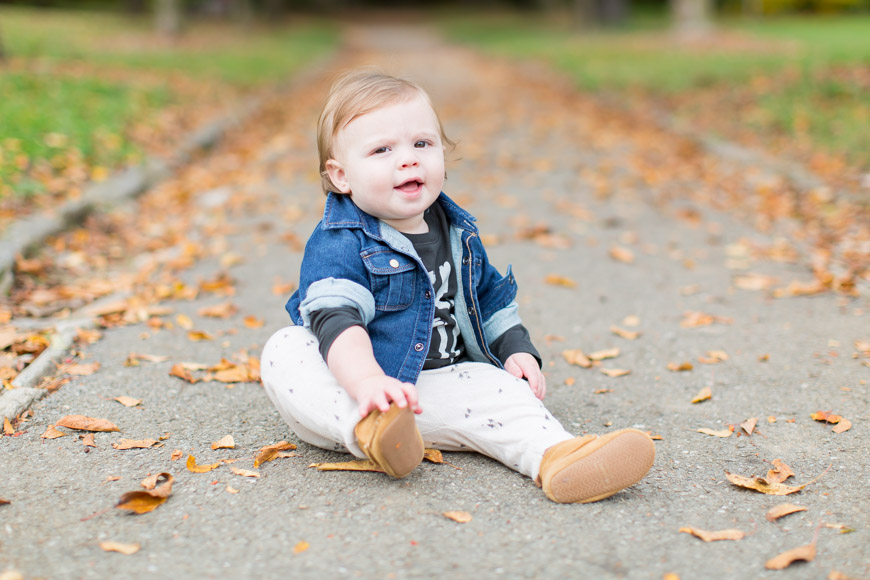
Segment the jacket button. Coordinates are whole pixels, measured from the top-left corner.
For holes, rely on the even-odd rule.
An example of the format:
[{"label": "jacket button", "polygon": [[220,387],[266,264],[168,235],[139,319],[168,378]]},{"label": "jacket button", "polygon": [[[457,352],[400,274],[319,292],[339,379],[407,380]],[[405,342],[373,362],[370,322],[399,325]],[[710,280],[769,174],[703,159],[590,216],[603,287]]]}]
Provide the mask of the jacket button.
[{"label": "jacket button", "polygon": [[389,263],[391,267],[396,268],[400,267],[399,266],[399,264],[398,260],[394,259],[391,259]]},{"label": "jacket button", "polygon": [[475,311],[474,307],[469,307],[468,310],[468,314],[473,316],[475,312]]},{"label": "jacket button", "polygon": [[463,257],[462,262],[463,264],[468,265],[470,262],[470,258],[466,256],[467,257]]},{"label": "jacket button", "polygon": [[424,346],[422,343],[418,343],[414,345],[414,347],[415,351],[419,352],[423,350]]},{"label": "jacket button", "polygon": [[425,293],[425,298],[427,299],[431,298],[431,293],[428,289]]}]

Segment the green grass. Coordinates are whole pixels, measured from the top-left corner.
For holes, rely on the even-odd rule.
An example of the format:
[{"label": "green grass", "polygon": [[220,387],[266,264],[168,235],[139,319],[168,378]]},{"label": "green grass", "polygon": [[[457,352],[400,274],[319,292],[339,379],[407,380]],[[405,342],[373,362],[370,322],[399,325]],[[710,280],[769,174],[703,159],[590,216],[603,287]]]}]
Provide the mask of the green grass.
[{"label": "green grass", "polygon": [[115,167],[143,154],[124,134],[134,122],[143,122],[167,105],[185,106],[186,95],[177,91],[172,79],[180,76],[211,88],[214,92],[251,90],[289,78],[298,69],[336,45],[337,29],[325,23],[312,21],[284,26],[253,25],[249,28],[229,24],[193,23],[178,43],[172,44],[156,36],[147,17],[134,18],[108,13],[11,8],[0,8],[0,31],[10,65],[0,67],[0,198],[33,196],[46,192],[49,177],[65,176],[99,167]]},{"label": "green grass", "polygon": [[[734,101],[750,99],[758,109],[752,116],[756,121],[744,123],[749,130],[806,137],[824,151],[844,155],[860,167],[869,165],[870,135],[866,128],[870,122],[870,15],[765,18],[751,21],[735,19],[718,22],[719,30],[726,34],[726,41],[694,47],[681,46],[669,37],[666,19],[643,13],[624,29],[604,32],[574,30],[568,17],[557,20],[540,16],[504,14],[497,17],[446,16],[440,22],[450,38],[501,56],[543,60],[568,73],[582,89],[597,92],[627,92],[675,101],[701,91],[721,91],[723,106],[727,106],[729,96],[744,92]],[[764,91],[753,90],[750,85],[759,78],[773,79]],[[708,113],[731,114],[727,109]]]}]

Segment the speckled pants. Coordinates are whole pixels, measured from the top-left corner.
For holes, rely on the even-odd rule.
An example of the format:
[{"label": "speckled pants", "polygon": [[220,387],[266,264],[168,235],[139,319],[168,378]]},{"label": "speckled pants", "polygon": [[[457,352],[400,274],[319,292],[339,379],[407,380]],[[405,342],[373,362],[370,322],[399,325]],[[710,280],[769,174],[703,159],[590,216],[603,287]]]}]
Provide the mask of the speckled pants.
[{"label": "speckled pants", "polygon": [[[433,370],[423,371],[416,385],[422,413],[415,417],[426,447],[449,451],[474,451],[484,454],[529,477],[536,478],[543,454],[548,447],[572,437],[533,394],[527,383],[492,365],[468,362]],[[356,441],[353,430],[360,418],[357,404],[336,381],[320,354],[317,340],[306,328],[291,326],[280,330],[272,336],[264,348],[261,361],[261,375],[266,391],[284,419],[300,439],[318,447],[365,457]]]}]

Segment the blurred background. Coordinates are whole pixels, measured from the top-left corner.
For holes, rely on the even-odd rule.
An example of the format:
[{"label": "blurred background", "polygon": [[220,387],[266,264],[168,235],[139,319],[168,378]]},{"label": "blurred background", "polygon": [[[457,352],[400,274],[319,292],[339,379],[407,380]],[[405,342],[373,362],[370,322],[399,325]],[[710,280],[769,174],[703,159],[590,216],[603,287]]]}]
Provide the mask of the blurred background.
[{"label": "blurred background", "polygon": [[0,0],[0,223],[78,194],[85,182],[103,180],[115,169],[170,150],[186,133],[258,91],[273,90],[307,65],[343,49],[342,36],[348,25],[412,22],[429,27],[447,39],[496,56],[560,70],[579,90],[643,114],[667,116],[695,130],[721,136],[802,164],[842,188],[870,197],[870,0],[488,0],[416,3],[368,0]]}]

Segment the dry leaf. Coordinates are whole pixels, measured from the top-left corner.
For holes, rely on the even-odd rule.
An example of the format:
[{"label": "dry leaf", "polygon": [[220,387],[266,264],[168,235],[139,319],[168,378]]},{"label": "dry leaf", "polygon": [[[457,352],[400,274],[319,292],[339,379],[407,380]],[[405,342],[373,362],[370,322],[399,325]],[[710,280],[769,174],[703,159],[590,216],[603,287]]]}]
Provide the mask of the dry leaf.
[{"label": "dry leaf", "polygon": [[728,317],[723,317],[704,313],[696,311],[688,311],[684,313],[680,326],[684,328],[693,328],[711,325],[714,323],[729,324],[733,324],[733,319]]},{"label": "dry leaf", "polygon": [[609,377],[619,377],[624,376],[630,374],[631,371],[627,369],[620,369],[612,368],[614,369],[601,368],[600,371],[604,374]]},{"label": "dry leaf", "polygon": [[12,503],[10,502],[12,501],[1,498],[0,499],[0,505],[7,505]]},{"label": "dry leaf", "polygon": [[104,483],[110,482],[117,481],[121,479],[119,476],[114,476],[110,475],[105,478]]},{"label": "dry leaf", "polygon": [[729,429],[717,430],[719,431],[706,428],[698,428],[697,432],[716,437],[722,438],[726,438],[732,436],[732,431]]},{"label": "dry leaf", "polygon": [[119,509],[124,509],[129,510],[137,514],[142,514],[152,511],[165,502],[171,493],[172,484],[174,480],[173,476],[168,473],[160,473],[155,478],[164,480],[152,490],[148,491],[133,491],[125,493],[119,500],[115,507]]},{"label": "dry leaf", "polygon": [[691,401],[693,404],[702,402],[708,400],[712,399],[712,390],[709,386],[705,386],[707,387],[702,388],[698,393]]},{"label": "dry leaf", "polygon": [[754,490],[769,495],[786,495],[798,492],[808,485],[806,484],[799,486],[790,486],[780,483],[772,482],[760,477],[747,477],[731,473],[726,471],[726,478],[733,484],[745,488]]},{"label": "dry leaf", "polygon": [[95,437],[94,433],[87,433],[83,435],[80,435],[80,439],[81,439],[84,446],[96,448]]},{"label": "dry leaf", "polygon": [[632,331],[626,330],[614,325],[610,326],[610,331],[614,334],[622,338],[629,340],[635,340],[641,335],[641,331]]},{"label": "dry leaf", "polygon": [[844,432],[850,429],[852,425],[848,419],[843,418],[839,421],[837,425],[832,428],[832,432],[839,434]]},{"label": "dry leaf", "polygon": [[10,436],[14,435],[15,431],[8,417],[4,417],[3,425],[4,435]]},{"label": "dry leaf", "polygon": [[794,504],[787,503],[783,504],[780,504],[768,510],[765,516],[769,522],[773,522],[780,518],[790,514],[807,510],[806,507],[796,505]]},{"label": "dry leaf", "polygon": [[785,568],[797,561],[805,561],[809,562],[813,561],[816,555],[816,547],[814,543],[795,548],[782,553],[766,562],[765,567],[770,570],[780,570]]},{"label": "dry leaf", "polygon": [[628,315],[622,321],[624,325],[631,327],[636,327],[640,325],[640,318],[636,315]]},{"label": "dry leaf", "polygon": [[671,362],[667,364],[667,369],[670,371],[675,372],[690,371],[694,368],[691,362],[675,363]]},{"label": "dry leaf", "polygon": [[116,401],[127,407],[134,407],[142,403],[142,400],[126,396],[120,396],[113,399]]},{"label": "dry leaf", "polygon": [[255,329],[260,328],[264,326],[264,320],[252,315],[244,317],[243,321],[244,325],[248,328]]},{"label": "dry leaf", "polygon": [[205,307],[198,310],[199,316],[225,319],[233,315],[238,312],[238,307],[228,301],[220,304],[209,307]]},{"label": "dry leaf", "polygon": [[176,317],[176,322],[179,327],[185,330],[189,330],[193,329],[194,324],[191,318],[184,314],[178,314]]},{"label": "dry leaf", "polygon": [[736,529],[728,529],[716,531],[707,531],[695,528],[687,527],[680,527],[679,532],[691,534],[701,539],[705,542],[709,542],[725,540],[740,540],[745,537],[745,533]]},{"label": "dry leaf", "polygon": [[839,423],[842,418],[841,416],[828,412],[824,411],[818,411],[811,414],[811,418],[817,421],[825,422],[833,424]]},{"label": "dry leaf", "polygon": [[795,475],[791,468],[780,459],[774,459],[772,463],[773,468],[769,470],[765,479],[771,483],[781,483],[785,481],[790,477]]},{"label": "dry leaf", "polygon": [[612,358],[618,357],[620,353],[620,349],[617,347],[612,348],[593,352],[586,356],[593,361],[599,361]]},{"label": "dry leaf", "polygon": [[736,276],[735,275],[733,282],[735,287],[743,290],[754,291],[769,290],[774,284],[778,283],[778,279],[771,276],[767,276],[755,273],[748,273]]},{"label": "dry leaf", "polygon": [[159,473],[155,473],[157,474],[150,475],[141,481],[140,484],[144,489],[148,490],[152,490],[157,486],[157,481],[163,474]]},{"label": "dry leaf", "polygon": [[545,283],[552,285],[560,286],[568,288],[573,288],[577,287],[577,283],[573,280],[567,277],[562,276],[554,274],[550,274],[545,277]]},{"label": "dry leaf", "polygon": [[730,358],[726,351],[718,350],[711,350],[706,353],[708,357],[712,359],[716,359],[720,361],[726,361]]},{"label": "dry leaf", "polygon": [[374,461],[366,459],[367,460],[355,460],[344,462],[335,462],[313,463],[308,466],[310,468],[315,468],[319,471],[356,471],[383,472],[383,469],[379,466]]},{"label": "dry leaf", "polygon": [[758,419],[756,418],[750,418],[740,424],[741,428],[745,431],[747,435],[751,436],[756,426]]},{"label": "dry leaf", "polygon": [[575,349],[571,350],[566,350],[562,351],[563,358],[570,364],[585,368],[589,368],[593,366],[592,361],[579,349]]},{"label": "dry leaf", "polygon": [[182,379],[192,384],[198,382],[199,379],[195,378],[187,368],[185,368],[184,363],[176,363],[171,369],[169,373],[170,376],[174,376]]},{"label": "dry leaf", "polygon": [[166,356],[153,355],[136,353],[130,353],[124,363],[125,366],[137,366],[140,361],[151,362],[155,363],[164,362],[170,358]]},{"label": "dry leaf", "polygon": [[254,468],[258,468],[262,464],[274,460],[280,451],[284,451],[296,449],[296,445],[281,440],[280,442],[260,448],[258,451],[254,461]]},{"label": "dry leaf", "polygon": [[567,386],[573,386],[576,382],[576,378],[574,377],[566,377],[564,381],[562,382]]},{"label": "dry leaf", "polygon": [[56,429],[54,425],[50,425],[42,435],[41,438],[46,439],[53,439],[68,435],[63,432]]},{"label": "dry leaf", "polygon": [[189,454],[186,463],[186,468],[190,471],[196,473],[205,473],[210,471],[220,466],[221,462],[210,464],[197,465],[195,457]]},{"label": "dry leaf", "polygon": [[613,389],[605,388],[601,388],[594,391],[593,390],[593,394],[604,394],[614,392]]},{"label": "dry leaf", "polygon": [[112,447],[117,450],[142,449],[146,449],[151,447],[158,443],[156,440],[152,439],[135,440],[125,439],[121,438],[117,443],[113,443]]},{"label": "dry leaf", "polygon": [[215,450],[218,449],[234,449],[235,447],[234,440],[232,435],[226,435],[211,445],[211,449]]},{"label": "dry leaf", "polygon": [[255,471],[233,467],[230,467],[231,472],[237,475],[245,477],[258,478],[260,477],[260,473]]},{"label": "dry leaf", "polygon": [[424,460],[428,461],[432,463],[440,464],[444,463],[443,456],[441,451],[436,449],[426,448],[428,449],[424,449]]},{"label": "dry leaf", "polygon": [[300,541],[294,546],[293,551],[294,554],[298,554],[303,552],[309,549],[310,545],[309,543],[304,541]]},{"label": "dry leaf", "polygon": [[77,376],[87,376],[96,372],[101,366],[99,362],[94,362],[85,364],[79,363],[61,367],[62,371],[67,374]]},{"label": "dry leaf", "polygon": [[111,541],[104,541],[99,543],[99,547],[105,551],[110,552],[117,552],[126,555],[131,555],[139,551],[140,545],[136,543],[132,543],[130,544]]},{"label": "dry leaf", "polygon": [[226,485],[225,491],[232,494],[236,494],[239,493],[239,490],[232,487],[228,484]]},{"label": "dry leaf", "polygon": [[826,580],[858,580],[854,578],[836,570],[833,570],[827,575]]},{"label": "dry leaf", "polygon": [[215,338],[207,332],[198,330],[190,330],[188,333],[188,339],[195,342],[202,341],[207,341],[212,340]]},{"label": "dry leaf", "polygon": [[458,523],[467,523],[472,521],[472,516],[469,512],[463,511],[446,511],[448,512],[443,512],[443,516],[454,521]]},{"label": "dry leaf", "polygon": [[623,247],[617,246],[612,246],[609,251],[609,256],[614,260],[629,264],[633,263],[635,259],[634,253],[629,249]]},{"label": "dry leaf", "polygon": [[106,419],[99,419],[88,417],[81,415],[68,415],[56,422],[56,426],[66,427],[71,429],[98,432],[112,432],[119,431],[118,427]]},{"label": "dry leaf", "polygon": [[171,454],[170,458],[173,462],[179,459],[183,456],[183,452],[179,449],[175,449]]}]

